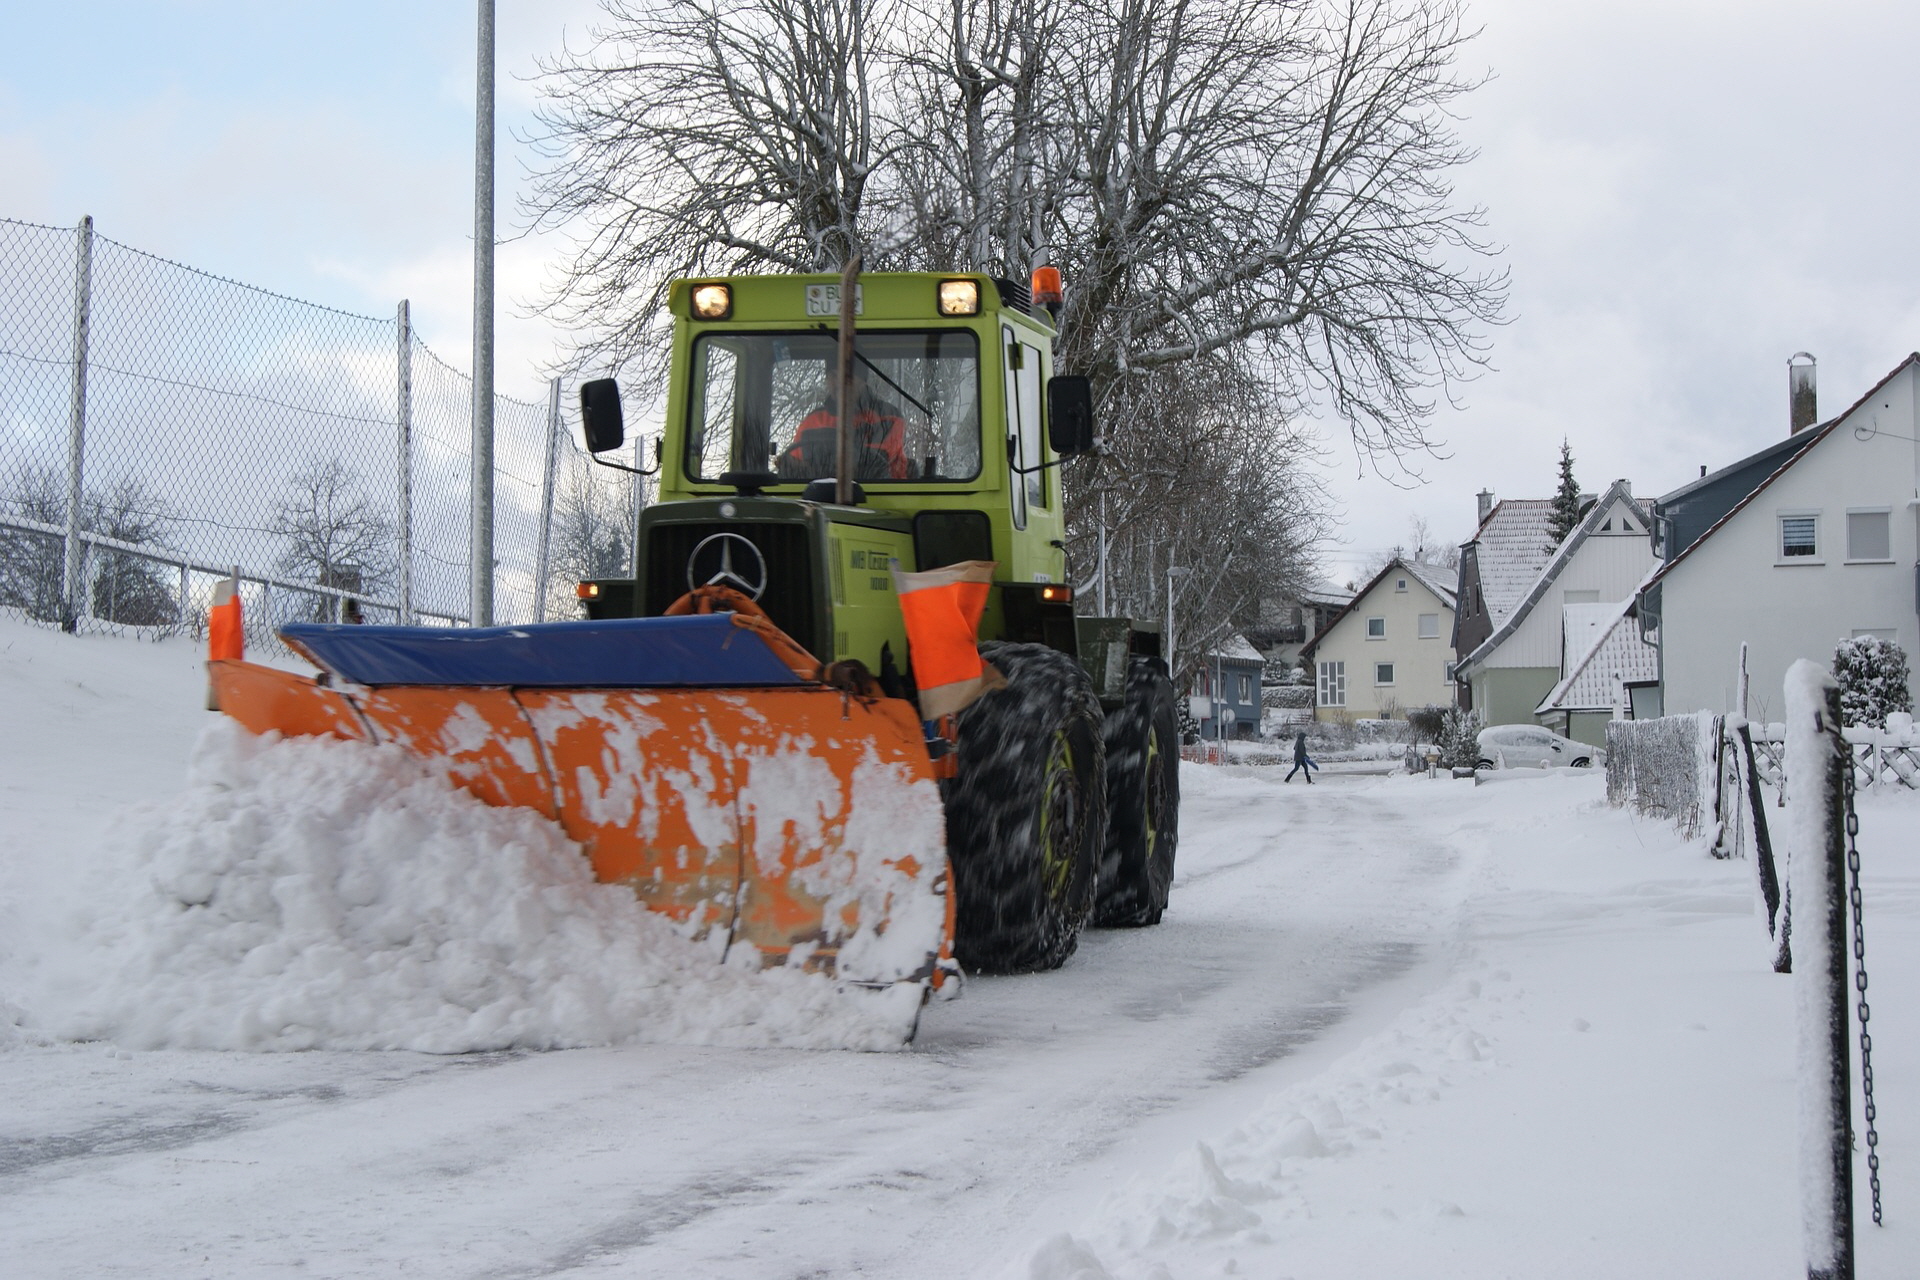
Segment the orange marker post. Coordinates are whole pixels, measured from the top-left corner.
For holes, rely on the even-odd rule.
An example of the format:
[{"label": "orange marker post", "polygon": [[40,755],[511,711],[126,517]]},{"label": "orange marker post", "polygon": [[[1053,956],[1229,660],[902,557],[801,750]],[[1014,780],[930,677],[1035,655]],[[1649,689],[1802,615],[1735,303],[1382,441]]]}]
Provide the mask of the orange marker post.
[{"label": "orange marker post", "polygon": [[[244,658],[244,620],[236,568],[234,576],[216,583],[214,602],[208,613],[209,661],[237,661]],[[220,711],[217,690],[210,679],[207,697],[207,710]]]},{"label": "orange marker post", "polygon": [[1005,678],[979,655],[977,633],[991,585],[994,561],[968,561],[938,569],[915,573],[892,571],[907,631],[910,657],[923,719],[934,720],[954,714],[985,693],[1004,686]]}]

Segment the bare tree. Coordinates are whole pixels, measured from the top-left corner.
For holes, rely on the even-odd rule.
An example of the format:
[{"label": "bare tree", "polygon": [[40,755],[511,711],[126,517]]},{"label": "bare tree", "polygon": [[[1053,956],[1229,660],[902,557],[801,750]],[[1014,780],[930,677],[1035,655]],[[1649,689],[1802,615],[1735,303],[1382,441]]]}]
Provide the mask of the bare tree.
[{"label": "bare tree", "polygon": [[[268,527],[286,543],[277,566],[290,576],[359,595],[381,595],[391,587],[396,576],[394,523],[365,493],[358,474],[339,457],[311,461],[287,481],[285,496],[275,508]],[[317,602],[316,617],[332,617],[330,599]]]},{"label": "bare tree", "polygon": [[875,163],[873,62],[894,13],[887,0],[601,0],[607,21],[592,30],[590,51],[568,51],[542,64],[547,86],[536,143],[553,163],[536,180],[531,206],[540,223],[575,227],[581,242],[551,301],[554,311],[594,329],[599,349],[616,363],[643,354],[664,310],[666,287],[676,275],[765,268],[799,272],[838,269],[860,241],[863,198]]},{"label": "bare tree", "polygon": [[[21,609],[30,617],[45,622],[60,622],[68,611],[62,595],[64,550],[61,538],[26,530],[0,529],[0,604]],[[19,517],[45,525],[64,525],[66,518],[65,488],[48,467],[22,468],[13,476],[4,499],[8,510]]]},{"label": "bare tree", "polygon": [[1485,329],[1501,320],[1506,284],[1480,234],[1482,212],[1454,201],[1453,172],[1473,157],[1452,129],[1455,104],[1479,82],[1457,70],[1469,38],[1454,0],[601,0],[608,17],[585,52],[566,51],[545,66],[542,141],[549,159],[530,211],[541,224],[575,226],[581,242],[549,305],[587,329],[583,352],[617,363],[650,351],[673,275],[758,268],[798,271],[836,267],[859,245],[869,266],[999,270],[1017,278],[1044,256],[1069,279],[1058,365],[1093,377],[1112,457],[1069,468],[1070,545],[1077,577],[1086,579],[1102,493],[1137,595],[1158,579],[1153,565],[1200,563],[1180,542],[1228,513],[1241,535],[1217,576],[1177,576],[1176,615],[1192,614],[1196,643],[1247,611],[1247,575],[1306,576],[1325,504],[1300,463],[1309,447],[1295,425],[1309,406],[1340,418],[1362,459],[1403,458],[1426,448],[1434,402],[1485,362]]},{"label": "bare tree", "polygon": [[[95,549],[91,588],[93,616],[117,623],[147,626],[172,626],[179,621],[179,598],[157,561],[115,547]],[[83,509],[85,526],[92,532],[126,544],[164,546],[178,517],[174,509],[139,477],[123,476],[101,491],[87,496]]]},{"label": "bare tree", "polygon": [[582,580],[626,574],[631,564],[631,515],[633,499],[631,485],[625,478],[604,481],[588,468],[570,467],[555,499],[550,548],[549,616],[563,616],[575,607],[573,584]]},{"label": "bare tree", "polygon": [[[125,625],[170,626],[180,621],[177,597],[156,562],[131,551],[95,546],[88,554],[92,616]],[[20,608],[31,617],[48,622],[70,622],[68,603],[64,597],[64,541],[60,537],[21,530],[0,530],[0,604]],[[80,528],[121,543],[164,547],[179,515],[140,477],[124,476],[82,497]],[[65,487],[50,468],[26,468],[16,474],[5,496],[6,506],[19,516],[42,524],[65,525],[67,505]]]}]

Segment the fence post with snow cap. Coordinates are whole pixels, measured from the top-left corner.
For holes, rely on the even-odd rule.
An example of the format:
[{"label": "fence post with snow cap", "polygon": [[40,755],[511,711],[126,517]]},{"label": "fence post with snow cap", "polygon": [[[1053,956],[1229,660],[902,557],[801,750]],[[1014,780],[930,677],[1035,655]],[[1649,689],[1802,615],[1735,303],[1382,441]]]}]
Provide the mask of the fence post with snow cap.
[{"label": "fence post with snow cap", "polygon": [[1799,1125],[1803,1225],[1808,1280],[1850,1280],[1853,1275],[1851,1084],[1848,1015],[1846,843],[1842,820],[1851,753],[1841,736],[1839,687],[1821,665],[1802,658],[1788,672],[1785,685],[1787,778],[1791,779],[1787,819],[1788,859],[1799,944],[1794,976],[1798,1033]]}]

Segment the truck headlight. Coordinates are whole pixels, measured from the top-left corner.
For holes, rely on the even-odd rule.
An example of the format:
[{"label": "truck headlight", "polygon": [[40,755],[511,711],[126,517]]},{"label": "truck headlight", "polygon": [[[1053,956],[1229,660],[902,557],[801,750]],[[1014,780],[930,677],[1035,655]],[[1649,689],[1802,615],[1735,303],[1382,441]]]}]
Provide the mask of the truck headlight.
[{"label": "truck headlight", "polygon": [[938,312],[944,316],[973,316],[980,313],[980,292],[978,282],[969,279],[940,280],[938,287]]}]

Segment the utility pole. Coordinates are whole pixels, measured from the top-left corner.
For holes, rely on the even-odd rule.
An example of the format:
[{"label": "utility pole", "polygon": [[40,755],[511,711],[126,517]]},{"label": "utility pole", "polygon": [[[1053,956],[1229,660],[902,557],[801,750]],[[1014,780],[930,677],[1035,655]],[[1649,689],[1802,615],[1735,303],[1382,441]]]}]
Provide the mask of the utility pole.
[{"label": "utility pole", "polygon": [[470,517],[470,625],[480,627],[493,624],[494,388],[494,120],[495,0],[478,0],[474,238],[473,355]]}]

